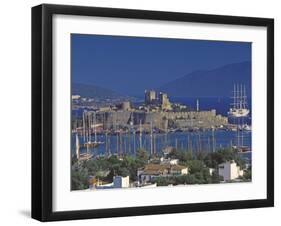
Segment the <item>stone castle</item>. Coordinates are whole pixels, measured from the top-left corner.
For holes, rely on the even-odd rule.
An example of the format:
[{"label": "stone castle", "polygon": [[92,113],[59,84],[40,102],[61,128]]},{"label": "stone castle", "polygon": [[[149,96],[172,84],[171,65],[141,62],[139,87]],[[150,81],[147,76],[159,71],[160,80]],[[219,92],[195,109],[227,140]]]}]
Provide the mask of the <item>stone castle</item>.
[{"label": "stone castle", "polygon": [[[133,126],[137,127],[141,124],[142,128],[149,131],[152,123],[154,128],[164,131],[172,129],[188,130],[196,128],[201,129],[209,129],[224,126],[228,124],[227,117],[216,114],[216,110],[212,109],[213,110],[201,111],[199,109],[199,103],[197,102],[197,110],[188,110],[186,106],[177,104],[176,106],[170,102],[167,94],[159,92],[158,99],[156,91],[145,91],[145,103],[137,108],[132,108],[130,102],[125,102],[114,108],[100,108],[96,113],[96,117],[98,122],[103,124],[104,129],[115,129]],[[180,110],[174,110],[174,106],[181,107]]]}]

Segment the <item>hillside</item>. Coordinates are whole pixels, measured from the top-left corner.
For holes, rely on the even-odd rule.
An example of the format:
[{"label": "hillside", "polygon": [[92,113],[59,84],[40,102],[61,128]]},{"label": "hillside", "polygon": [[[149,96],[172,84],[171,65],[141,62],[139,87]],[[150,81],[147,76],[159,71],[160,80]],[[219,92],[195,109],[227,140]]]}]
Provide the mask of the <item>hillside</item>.
[{"label": "hillside", "polygon": [[251,96],[251,62],[241,62],[243,63],[238,63],[226,65],[222,67],[213,70],[197,71],[193,72],[182,77],[167,83],[157,89],[159,91],[167,92],[169,96],[182,97],[228,97],[232,95],[233,87],[234,84],[243,84],[246,86],[247,96]]}]

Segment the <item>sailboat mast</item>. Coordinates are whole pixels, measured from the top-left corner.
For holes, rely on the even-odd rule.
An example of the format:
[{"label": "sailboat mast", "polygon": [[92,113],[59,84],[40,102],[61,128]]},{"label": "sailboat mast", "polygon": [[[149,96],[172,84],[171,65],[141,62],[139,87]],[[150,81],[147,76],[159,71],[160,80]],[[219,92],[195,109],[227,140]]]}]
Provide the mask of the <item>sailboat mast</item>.
[{"label": "sailboat mast", "polygon": [[151,126],[151,128],[150,141],[151,155],[153,154],[153,131],[152,120],[150,124]]},{"label": "sailboat mast", "polygon": [[108,147],[109,157],[111,154],[111,137],[109,137],[108,140]]},{"label": "sailboat mast", "polygon": [[117,155],[119,158],[119,136],[118,135],[119,131],[117,131],[116,136],[116,149]]},{"label": "sailboat mast", "polygon": [[133,144],[134,148],[133,146],[134,150],[134,155],[136,152],[136,133],[134,128],[133,135]]},{"label": "sailboat mast", "polygon": [[240,84],[240,109],[244,108],[243,107],[243,96],[242,98],[243,94],[243,91],[242,84]]},{"label": "sailboat mast", "polygon": [[212,151],[215,152],[215,146],[216,148],[215,139],[215,128],[212,128]]},{"label": "sailboat mast", "polygon": [[211,150],[210,142],[210,138],[209,135],[207,140],[208,144],[208,152],[212,151]]},{"label": "sailboat mast", "polygon": [[235,95],[236,101],[236,109],[239,109],[239,84],[237,84],[236,87],[236,97]]},{"label": "sailboat mast", "polygon": [[[86,143],[87,149],[87,157],[89,153],[89,143],[88,145],[89,141],[89,127],[88,129],[89,125],[88,123],[89,119],[89,116],[88,111],[86,115],[85,113],[85,123],[86,137],[87,145]],[[87,125],[87,130],[86,128]]]},{"label": "sailboat mast", "polygon": [[107,132],[106,130],[105,137],[105,153],[108,154],[108,137]]},{"label": "sailboat mast", "polygon": [[83,138],[85,144],[85,134],[86,136],[85,131],[85,113],[83,110],[83,117],[82,121],[83,125]]},{"label": "sailboat mast", "polygon": [[89,126],[89,142],[91,142],[91,126],[92,128],[91,124],[92,126],[92,121],[90,115],[88,116]]},{"label": "sailboat mast", "polygon": [[94,113],[94,132],[95,140],[95,144],[97,141],[97,136],[96,123],[96,113]]},{"label": "sailboat mast", "polygon": [[242,120],[241,125],[241,145],[243,148],[244,144],[244,134],[243,130],[244,122],[244,118],[240,119]]},{"label": "sailboat mast", "polygon": [[80,155],[80,146],[79,142],[78,133],[76,133],[76,156],[79,161]]},{"label": "sailboat mast", "polygon": [[156,150],[156,135],[152,136],[154,137],[153,141],[154,139],[154,145],[153,152],[155,155],[157,151]]},{"label": "sailboat mast", "polygon": [[240,121],[238,117],[237,122],[237,147],[239,150],[240,144],[240,132],[239,134],[240,130],[239,132],[240,127],[239,129]]},{"label": "sailboat mast", "polygon": [[131,154],[131,126],[129,127],[128,138],[128,153]]},{"label": "sailboat mast", "polygon": [[133,132],[134,118],[133,113],[131,113],[130,118],[129,129],[128,133],[129,147],[128,146],[129,151],[128,149],[129,154],[132,154],[131,147],[132,144],[131,139],[131,133]]},{"label": "sailboat mast", "polygon": [[89,141],[88,136],[88,126],[87,119],[87,115],[85,112],[85,130],[86,142],[88,142]]},{"label": "sailboat mast", "polygon": [[86,142],[89,142],[89,129],[88,126],[89,128],[88,120],[88,116],[89,118],[88,114],[89,113],[85,114],[85,123],[86,137]]},{"label": "sailboat mast", "polygon": [[190,151],[190,135],[188,133],[187,138],[187,151]]},{"label": "sailboat mast", "polygon": [[237,108],[236,97],[236,84],[234,84],[234,97],[233,95],[234,102],[233,105],[235,110]]},{"label": "sailboat mast", "polygon": [[139,134],[140,132],[139,137],[139,141],[140,149],[142,149],[142,120],[140,120],[139,129]]},{"label": "sailboat mast", "polygon": [[124,155],[128,154],[127,153],[127,147],[126,134],[124,136]]},{"label": "sailboat mast", "polygon": [[120,152],[120,155],[122,158],[123,154],[123,148],[122,135],[122,130],[120,130],[119,138],[120,140],[120,150],[119,148]]},{"label": "sailboat mast", "polygon": [[247,105],[246,100],[247,96],[246,95],[246,88],[244,84],[244,108],[246,108],[246,103]]}]

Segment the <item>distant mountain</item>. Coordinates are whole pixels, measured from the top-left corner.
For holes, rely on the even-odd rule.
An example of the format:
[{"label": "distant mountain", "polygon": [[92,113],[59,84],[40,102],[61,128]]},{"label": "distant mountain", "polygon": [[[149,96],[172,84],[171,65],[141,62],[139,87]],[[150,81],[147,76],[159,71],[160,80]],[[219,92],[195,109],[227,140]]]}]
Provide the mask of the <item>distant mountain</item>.
[{"label": "distant mountain", "polygon": [[72,94],[75,95],[79,95],[83,97],[92,98],[102,98],[106,99],[126,98],[127,96],[122,95],[117,93],[117,92],[105,88],[90,84],[73,83],[72,86]]},{"label": "distant mountain", "polygon": [[167,83],[157,89],[159,91],[166,92],[169,96],[180,97],[228,97],[232,95],[233,87],[234,84],[244,84],[246,87],[247,96],[251,96],[251,62],[243,62],[239,63],[229,64],[212,70],[196,71],[186,75],[182,77]]}]

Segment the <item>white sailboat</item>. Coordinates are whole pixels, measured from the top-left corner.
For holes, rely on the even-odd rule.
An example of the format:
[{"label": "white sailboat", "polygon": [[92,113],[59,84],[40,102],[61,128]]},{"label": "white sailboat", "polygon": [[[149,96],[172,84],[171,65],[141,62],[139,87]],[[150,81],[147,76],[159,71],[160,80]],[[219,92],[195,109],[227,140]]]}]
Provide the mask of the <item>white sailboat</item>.
[{"label": "white sailboat", "polygon": [[246,93],[245,84],[244,86],[240,85],[241,86],[234,84],[233,101],[232,106],[229,111],[228,114],[229,117],[236,118],[243,117],[247,117],[250,112],[251,111],[247,108]]}]

